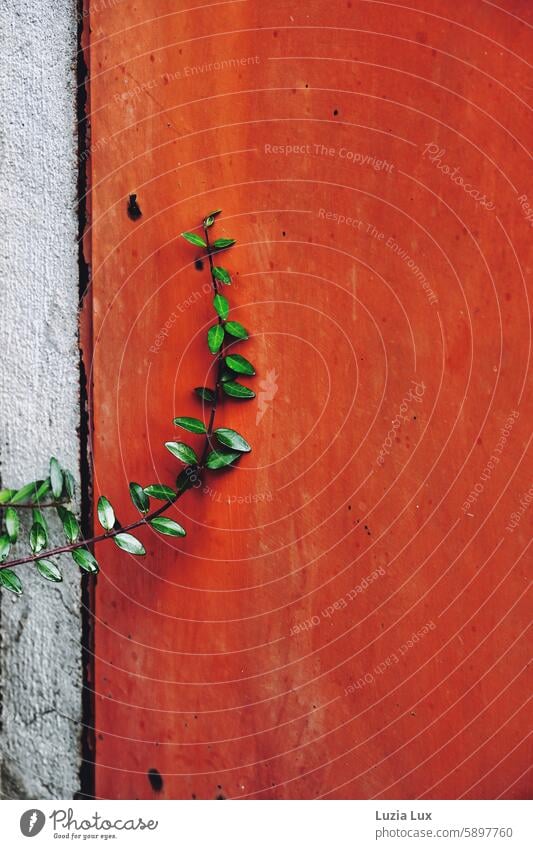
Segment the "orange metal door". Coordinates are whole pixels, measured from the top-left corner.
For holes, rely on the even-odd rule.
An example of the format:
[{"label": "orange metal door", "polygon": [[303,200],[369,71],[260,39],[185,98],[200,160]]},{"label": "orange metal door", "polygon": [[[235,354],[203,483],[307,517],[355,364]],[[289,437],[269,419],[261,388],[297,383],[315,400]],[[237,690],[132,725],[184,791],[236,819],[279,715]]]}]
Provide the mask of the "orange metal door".
[{"label": "orange metal door", "polygon": [[[128,481],[173,483],[179,468],[162,443],[176,437],[172,417],[201,412],[191,390],[204,382],[210,359],[204,336],[212,315],[207,270],[196,266],[197,251],[177,236],[213,208],[224,208],[216,234],[239,239],[227,260],[235,282],[227,292],[235,314],[254,334],[245,351],[257,366],[256,403],[223,405],[217,420],[244,433],[254,447],[236,471],[206,477],[207,491],[189,493],[169,512],[189,530],[184,541],[141,532],[148,556],[141,561],[104,543],[93,608],[96,796],[106,798],[447,798],[520,797],[528,794],[527,569],[531,522],[529,465],[531,316],[526,287],[533,201],[526,184],[529,141],[528,0],[501,3],[397,2],[199,2],[107,0],[88,10],[90,137],[88,144],[91,218],[86,241],[91,270],[91,368],[95,498],[105,492],[123,523],[134,519]],[[141,214],[135,221],[128,214],[128,197],[135,192]]]}]

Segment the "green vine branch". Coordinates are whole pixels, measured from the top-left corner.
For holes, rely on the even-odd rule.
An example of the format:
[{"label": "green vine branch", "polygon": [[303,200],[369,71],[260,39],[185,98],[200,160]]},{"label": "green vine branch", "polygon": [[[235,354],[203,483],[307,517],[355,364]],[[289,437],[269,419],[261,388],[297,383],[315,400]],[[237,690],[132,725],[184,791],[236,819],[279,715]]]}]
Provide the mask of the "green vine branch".
[{"label": "green vine branch", "polygon": [[[210,353],[214,356],[215,386],[197,386],[193,392],[202,402],[202,409],[209,411],[207,426],[199,417],[183,416],[173,419],[176,426],[190,433],[204,436],[203,447],[199,455],[190,444],[179,441],[165,442],[166,449],[186,467],[178,475],[175,488],[158,483],[144,487],[134,481],[129,484],[130,499],[141,516],[124,527],[118,524],[112,504],[103,494],[99,497],[97,508],[98,520],[104,531],[87,539],[81,539],[80,523],[72,511],[66,507],[74,498],[74,480],[72,474],[61,467],[56,458],[51,458],[48,478],[27,484],[18,490],[6,489],[0,491],[0,510],[4,512],[3,531],[0,537],[0,586],[18,595],[23,592],[22,583],[14,568],[32,563],[45,580],[57,582],[63,580],[58,564],[51,560],[67,553],[82,570],[94,574],[99,571],[98,561],[90,549],[101,542],[112,540],[121,549],[138,557],[147,553],[141,542],[130,532],[148,526],[162,534],[177,537],[185,536],[187,531],[178,523],[163,514],[208,470],[216,471],[233,465],[242,455],[252,450],[245,437],[228,427],[215,427],[216,414],[223,395],[230,400],[245,400],[255,398],[255,393],[240,380],[256,374],[252,363],[232,348],[235,344],[249,339],[249,333],[240,323],[229,319],[230,303],[221,290],[231,284],[231,276],[226,268],[214,263],[218,254],[231,248],[235,243],[234,239],[221,238],[211,241],[210,232],[221,210],[216,210],[204,218],[202,225],[203,237],[189,231],[181,234],[187,242],[204,250],[209,263],[214,309],[218,320],[207,330],[207,343]],[[10,549],[19,539],[21,524],[18,510],[32,510],[32,521],[28,539],[31,554],[7,561]],[[66,540],[63,544],[50,547],[50,529],[43,509],[55,508],[61,522]],[[153,510],[150,499],[163,502]]]}]

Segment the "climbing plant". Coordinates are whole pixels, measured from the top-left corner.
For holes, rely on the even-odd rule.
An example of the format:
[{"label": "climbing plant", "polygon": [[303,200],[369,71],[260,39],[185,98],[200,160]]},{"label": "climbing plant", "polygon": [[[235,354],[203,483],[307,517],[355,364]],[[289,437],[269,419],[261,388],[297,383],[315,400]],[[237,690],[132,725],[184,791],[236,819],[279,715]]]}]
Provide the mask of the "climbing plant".
[{"label": "climbing plant", "polygon": [[[217,471],[232,465],[252,448],[244,436],[229,427],[214,427],[217,410],[223,396],[236,402],[254,398],[256,394],[241,381],[255,374],[254,366],[234,346],[249,339],[249,333],[243,325],[230,318],[230,304],[224,292],[231,283],[230,273],[219,261],[219,255],[232,247],[236,241],[228,238],[210,239],[210,232],[222,210],[215,210],[205,217],[198,232],[185,232],[180,234],[187,242],[203,251],[201,256],[209,262],[215,321],[208,329],[206,341],[210,354],[216,358],[213,364],[214,386],[197,386],[193,391],[202,406],[202,417],[180,416],[174,419],[174,425],[181,430],[204,437],[202,450],[198,452],[187,442],[174,440],[165,443],[165,447],[184,467],[178,475],[174,487],[159,482],[144,486],[136,482],[129,482],[129,494],[133,506],[140,515],[124,527],[118,522],[111,502],[103,494],[98,498],[97,513],[103,532],[86,539],[82,538],[79,520],[71,508],[74,495],[74,478],[53,456],[50,461],[48,476],[44,479],[31,482],[18,489],[0,489],[0,507],[3,517],[0,539],[0,586],[19,596],[24,590],[17,568],[31,564],[46,581],[60,582],[63,576],[57,559],[65,555],[84,571],[95,574],[99,571],[98,561],[92,550],[99,543],[111,541],[122,550],[139,557],[146,554],[144,547],[133,531],[147,525],[161,534],[177,537],[185,537],[186,531],[178,522],[165,515],[173,504],[200,479],[206,470]],[[29,554],[7,561],[11,547],[22,539],[21,515],[30,511],[31,521],[27,536]],[[46,516],[51,508],[58,513],[65,539],[62,544],[51,546],[51,532]]]}]

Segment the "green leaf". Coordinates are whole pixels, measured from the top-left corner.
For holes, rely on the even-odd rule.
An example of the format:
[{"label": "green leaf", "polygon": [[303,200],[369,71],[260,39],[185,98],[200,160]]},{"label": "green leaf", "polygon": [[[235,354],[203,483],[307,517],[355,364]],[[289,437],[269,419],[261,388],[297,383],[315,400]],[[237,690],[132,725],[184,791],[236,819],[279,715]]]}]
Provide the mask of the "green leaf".
[{"label": "green leaf", "polygon": [[47,544],[47,534],[40,522],[35,522],[32,526],[30,530],[29,540],[32,551],[35,554],[39,553]]},{"label": "green leaf", "polygon": [[174,424],[190,432],[198,434],[205,434],[207,431],[203,422],[197,418],[191,417],[178,417],[173,420]]},{"label": "green leaf", "polygon": [[36,492],[36,483],[32,482],[24,486],[15,493],[10,500],[10,504],[16,504],[22,502],[26,500],[32,501],[34,496]]},{"label": "green leaf", "polygon": [[63,473],[59,464],[56,458],[52,457],[50,461],[50,482],[53,494],[55,498],[60,498],[63,490]]},{"label": "green leaf", "polygon": [[50,492],[51,488],[51,483],[50,478],[48,478],[41,482],[36,482],[35,487],[36,487],[35,492],[33,497],[35,501],[39,502],[42,498]]},{"label": "green leaf", "polygon": [[180,234],[184,239],[193,245],[206,248],[207,245],[204,239],[196,234],[188,232],[184,232]]},{"label": "green leaf", "polygon": [[109,531],[114,527],[116,519],[113,507],[106,497],[102,495],[98,500],[97,509],[99,522],[105,530]]},{"label": "green leaf", "polygon": [[163,501],[169,501],[171,502],[175,500],[176,496],[175,492],[169,487],[159,484],[153,484],[155,485],[150,485],[144,488],[144,492],[148,495],[156,499]]},{"label": "green leaf", "polygon": [[146,552],[141,542],[132,535],[128,533],[120,533],[114,537],[114,541],[118,547],[134,555],[141,556],[145,555]]},{"label": "green leaf", "polygon": [[221,370],[220,377],[220,382],[223,383],[229,381],[233,381],[235,377],[235,373],[225,367]]},{"label": "green leaf", "polygon": [[77,565],[84,570],[92,574],[97,574],[99,570],[98,562],[90,551],[84,548],[79,548],[71,551],[71,556]]},{"label": "green leaf", "polygon": [[191,470],[188,468],[181,471],[176,480],[177,491],[180,495],[192,487],[193,487],[195,481],[192,480]]},{"label": "green leaf", "polygon": [[135,482],[130,482],[129,489],[131,499],[134,505],[139,512],[144,515],[149,511],[149,498],[141,485]]},{"label": "green leaf", "polygon": [[209,453],[206,462],[207,468],[214,470],[223,468],[231,464],[236,459],[241,456],[240,452],[233,451],[225,452],[216,450]]},{"label": "green leaf", "polygon": [[223,391],[229,396],[241,399],[251,399],[255,397],[255,393],[249,388],[237,382],[231,381],[222,383]]},{"label": "green leaf", "polygon": [[37,569],[43,578],[52,582],[61,582],[63,579],[59,569],[51,560],[37,560],[36,565]]},{"label": "green leaf", "polygon": [[73,543],[77,541],[80,535],[80,528],[77,519],[71,511],[61,506],[57,506],[57,512],[62,523],[66,538],[69,543]]},{"label": "green leaf", "polygon": [[224,330],[221,324],[217,324],[209,328],[207,335],[208,347],[212,354],[216,354],[220,348],[222,344],[224,337]]},{"label": "green leaf", "polygon": [[166,517],[157,517],[148,523],[160,533],[177,537],[182,537],[186,535],[185,529],[178,523]]},{"label": "green leaf", "polygon": [[213,266],[212,273],[216,280],[220,281],[225,285],[231,285],[231,277],[229,272],[223,267],[217,266]]},{"label": "green leaf", "polygon": [[40,509],[34,508],[32,510],[32,515],[33,523],[39,523],[43,528],[48,537],[48,524],[46,519],[43,513]]},{"label": "green leaf", "polygon": [[249,338],[249,334],[247,330],[239,322],[233,321],[227,321],[225,325],[225,329],[228,333],[237,338],[245,340]]},{"label": "green leaf", "polygon": [[217,428],[215,431],[218,441],[223,445],[239,452],[246,453],[251,452],[251,447],[247,441],[237,432],[231,429],[225,428]]},{"label": "green leaf", "polygon": [[204,219],[203,224],[204,227],[207,228],[211,227],[214,224],[216,216],[220,214],[222,210],[218,209],[209,213]]},{"label": "green leaf", "polygon": [[169,452],[179,459],[179,460],[187,465],[198,464],[198,458],[194,450],[186,444],[181,442],[166,442],[165,446]]},{"label": "green leaf", "polygon": [[211,389],[207,387],[195,387],[194,391],[202,400],[208,403],[213,403],[215,399],[215,392]]},{"label": "green leaf", "polygon": [[213,242],[213,247],[218,250],[224,249],[233,246],[236,242],[236,240],[228,238],[219,238]]},{"label": "green leaf", "polygon": [[5,522],[7,534],[9,538],[10,543],[14,543],[17,541],[20,524],[18,513],[13,507],[8,507],[5,516]]},{"label": "green leaf", "polygon": [[252,364],[245,358],[239,354],[228,354],[225,358],[225,364],[235,372],[246,375],[255,375],[255,370]]},{"label": "green leaf", "polygon": [[4,569],[0,571],[0,583],[4,588],[17,595],[21,595],[23,591],[21,582],[17,575],[12,571],[8,569]]},{"label": "green leaf", "polygon": [[67,499],[70,500],[74,497],[75,491],[75,481],[73,476],[70,471],[64,470],[63,474],[64,476],[64,494]]},{"label": "green leaf", "polygon": [[0,492],[0,504],[4,504],[11,501],[12,497],[16,494],[16,490],[10,489],[2,489]]},{"label": "green leaf", "polygon": [[223,295],[217,294],[214,296],[213,303],[214,307],[217,313],[223,320],[227,319],[229,312],[229,302]]},{"label": "green leaf", "polygon": [[11,546],[8,534],[4,534],[0,536],[0,562],[5,560],[9,552]]}]

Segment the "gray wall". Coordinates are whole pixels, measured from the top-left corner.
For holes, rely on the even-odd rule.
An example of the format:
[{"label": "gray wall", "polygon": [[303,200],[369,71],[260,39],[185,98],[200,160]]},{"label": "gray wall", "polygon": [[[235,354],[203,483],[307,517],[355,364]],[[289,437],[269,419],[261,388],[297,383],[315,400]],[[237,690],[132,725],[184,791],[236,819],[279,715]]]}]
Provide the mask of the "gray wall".
[{"label": "gray wall", "polygon": [[[78,477],[79,374],[77,340],[78,281],[76,185],[76,16],[74,0],[0,0],[0,291],[0,329],[2,364],[0,378],[0,475],[4,486],[14,486],[46,474],[49,455],[53,454]],[[9,798],[69,798],[78,790],[81,728],[80,579],[75,568],[65,568],[66,581],[58,587],[39,579],[30,565],[18,569],[26,591],[20,600],[3,591],[0,598],[1,679],[0,794]]]}]

